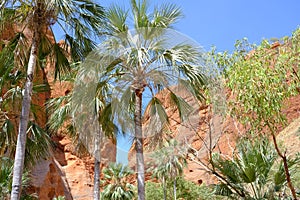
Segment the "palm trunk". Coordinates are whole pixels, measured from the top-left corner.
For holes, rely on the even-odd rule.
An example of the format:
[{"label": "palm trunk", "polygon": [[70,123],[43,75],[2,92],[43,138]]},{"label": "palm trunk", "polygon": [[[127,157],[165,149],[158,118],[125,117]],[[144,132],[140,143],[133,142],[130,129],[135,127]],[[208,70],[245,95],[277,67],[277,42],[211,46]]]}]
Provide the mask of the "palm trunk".
[{"label": "palm trunk", "polygon": [[174,200],[176,200],[177,199],[176,194],[177,196],[176,191],[176,176],[174,179],[173,191],[174,189]]},{"label": "palm trunk", "polygon": [[94,200],[100,200],[100,177],[101,171],[100,167],[101,161],[101,140],[102,134],[101,130],[96,134],[94,146],[95,150],[94,161],[94,189],[93,187],[94,193]]},{"label": "palm trunk", "polygon": [[165,176],[163,176],[162,185],[163,183],[163,188],[164,200],[168,199],[166,197],[166,189]]},{"label": "palm trunk", "polygon": [[38,31],[35,31],[34,33],[29,60],[27,72],[27,76],[25,85],[24,90],[24,94],[22,102],[22,109],[20,119],[16,149],[14,164],[13,175],[12,189],[11,196],[11,200],[19,200],[22,188],[22,176],[23,172],[25,155],[26,135],[29,118],[31,100],[33,84],[33,80],[35,68],[37,60],[38,52],[39,40],[40,40]]},{"label": "palm trunk", "polygon": [[137,174],[138,196],[138,200],[145,200],[145,184],[144,165],[143,145],[143,140],[142,125],[141,121],[142,111],[141,113],[142,105],[142,90],[138,89],[135,92],[135,99],[136,97],[134,118],[135,126],[135,136],[136,144],[135,146],[136,150],[136,154]]}]

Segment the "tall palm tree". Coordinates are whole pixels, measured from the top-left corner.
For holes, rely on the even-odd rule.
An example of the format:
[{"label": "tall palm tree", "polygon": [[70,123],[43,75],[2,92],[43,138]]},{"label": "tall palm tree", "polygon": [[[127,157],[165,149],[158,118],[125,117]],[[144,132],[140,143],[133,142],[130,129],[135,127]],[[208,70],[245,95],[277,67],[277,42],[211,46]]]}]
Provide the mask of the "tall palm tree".
[{"label": "tall palm tree", "polygon": [[[70,47],[71,59],[76,60],[82,59],[93,46],[92,35],[97,35],[101,29],[101,25],[103,14],[103,8],[90,0],[80,0],[76,1],[68,0],[36,0],[30,1],[16,0],[5,0],[0,2],[0,10],[1,18],[6,20],[1,20],[1,29],[10,22],[18,27],[18,31],[22,36],[24,31],[29,31],[32,35],[27,49],[22,47],[21,39],[18,47],[14,53],[14,57],[15,63],[21,66],[27,65],[26,81],[24,87],[21,116],[19,126],[14,168],[11,199],[19,199],[21,190],[21,181],[24,163],[26,136],[33,84],[33,80],[37,64],[42,66],[42,62],[39,62],[41,57],[45,58],[49,56],[55,67],[55,77],[59,76],[60,72],[65,72],[69,67],[69,61],[67,58],[67,53]],[[55,35],[52,30],[54,25],[60,26],[63,33],[65,33],[65,46],[62,47],[53,40]],[[22,55],[29,55],[28,59],[24,59]]]},{"label": "tall palm tree", "polygon": [[[22,101],[22,93],[21,89],[19,85],[18,79],[15,75],[11,74],[9,78],[1,77],[5,79],[5,85],[0,85],[0,89],[2,92],[0,106],[0,117],[2,122],[0,124],[0,155],[9,157],[13,159],[15,152],[15,147],[17,136],[15,127],[17,126],[20,115],[19,114],[21,110],[20,102]],[[46,158],[50,153],[51,144],[51,140],[48,134],[37,123],[38,119],[37,111],[39,110],[39,106],[33,104],[32,108],[30,112],[33,117],[28,123],[27,132],[27,139],[25,157],[26,157],[25,164],[26,167],[30,167],[36,163],[37,159]],[[37,87],[42,88],[41,85],[37,85],[33,89],[34,94],[39,94]],[[15,73],[19,76],[23,77],[21,73]],[[1,65],[0,67],[2,69],[3,69]],[[2,55],[1,51],[0,55]]]},{"label": "tall palm tree", "polygon": [[[94,111],[97,115],[96,122],[101,125],[98,129],[90,131],[82,130],[88,128],[85,125],[83,129],[76,129],[74,122],[71,118],[71,114],[78,111],[72,107],[72,99],[75,95],[73,91],[64,96],[59,97],[51,99],[48,103],[48,108],[50,115],[48,123],[49,128],[52,132],[57,133],[59,129],[63,127],[67,124],[67,133],[71,137],[78,148],[79,149],[78,153],[81,153],[82,147],[84,152],[90,153],[94,158],[94,200],[100,199],[100,176],[101,172],[100,168],[101,160],[101,144],[103,144],[103,140],[108,139],[112,140],[112,142],[116,143],[116,134],[118,131],[116,126],[113,121],[111,110],[109,89],[109,85],[105,83],[99,82],[97,88],[97,93],[93,99],[94,107],[93,105]],[[80,63],[76,63],[72,69],[72,74],[65,76],[63,76],[63,80],[74,84],[74,80],[78,72],[78,68],[80,65]]]},{"label": "tall palm tree", "polygon": [[[78,101],[81,101],[80,106],[85,113],[90,112],[87,103],[93,97],[87,97],[95,93],[95,83],[103,81],[107,81],[114,86],[112,104],[112,108],[117,121],[124,132],[133,132],[136,152],[137,175],[138,189],[138,199],[142,200],[145,199],[145,187],[143,143],[143,138],[147,135],[149,136],[162,129],[168,122],[168,118],[160,100],[154,96],[163,89],[170,93],[169,98],[171,102],[179,108],[182,118],[189,109],[188,104],[172,89],[172,85],[180,84],[182,88],[185,86],[191,93],[200,97],[200,90],[196,90],[190,85],[197,86],[202,85],[204,77],[202,73],[199,61],[201,58],[201,54],[195,46],[180,37],[178,33],[173,32],[169,29],[181,16],[181,12],[179,8],[172,4],[166,4],[154,9],[153,13],[148,11],[148,2],[144,0],[137,2],[133,0],[131,2],[132,17],[135,21],[132,25],[128,23],[129,17],[129,11],[123,9],[117,6],[112,6],[107,12],[109,37],[105,39],[98,49],[86,59],[83,71],[79,73],[75,90],[78,95]],[[151,115],[150,125],[155,126],[155,130],[150,128],[147,133],[142,131],[143,98],[145,94],[152,97],[149,108]],[[130,27],[134,27],[132,31],[128,31]],[[177,41],[170,40],[173,37]],[[90,66],[90,71],[86,70]]]},{"label": "tall palm tree", "polygon": [[[3,42],[2,48],[0,52],[0,99],[0,131],[1,135],[0,140],[0,155],[13,158],[15,153],[15,146],[17,139],[16,127],[17,127],[20,117],[22,97],[22,88],[24,81],[25,74],[23,70],[16,67],[13,55],[17,50],[20,40],[23,40],[23,44],[27,43],[25,38],[21,39],[23,34],[18,34],[7,39],[1,38],[1,42]],[[27,139],[25,157],[26,157],[25,166],[28,167],[34,165],[37,160],[49,156],[49,150],[51,146],[51,140],[47,133],[43,130],[38,122],[40,106],[35,104],[32,104],[30,112],[32,116],[28,124],[27,131]],[[42,92],[48,91],[48,87],[43,84],[36,84],[33,88],[33,94],[38,95]]]}]

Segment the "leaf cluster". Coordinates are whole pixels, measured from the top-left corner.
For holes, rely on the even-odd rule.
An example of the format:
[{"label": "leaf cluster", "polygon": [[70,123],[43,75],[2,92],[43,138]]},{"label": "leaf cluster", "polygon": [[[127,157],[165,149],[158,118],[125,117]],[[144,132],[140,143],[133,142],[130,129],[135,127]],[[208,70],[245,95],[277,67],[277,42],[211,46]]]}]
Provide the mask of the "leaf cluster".
[{"label": "leaf cluster", "polygon": [[[278,156],[274,148],[269,142],[267,138],[261,138],[254,141],[250,141],[246,139],[240,141],[237,146],[237,151],[235,155],[231,160],[223,157],[218,154],[214,154],[212,160],[213,166],[217,172],[224,176],[224,182],[216,185],[215,190],[216,194],[221,195],[235,197],[242,197],[250,199],[276,199],[285,188],[286,186],[285,172],[283,167],[283,163],[278,161]],[[288,164],[291,169],[295,168],[299,163],[298,157],[297,159],[289,159]],[[294,176],[294,171],[290,173]]]}]

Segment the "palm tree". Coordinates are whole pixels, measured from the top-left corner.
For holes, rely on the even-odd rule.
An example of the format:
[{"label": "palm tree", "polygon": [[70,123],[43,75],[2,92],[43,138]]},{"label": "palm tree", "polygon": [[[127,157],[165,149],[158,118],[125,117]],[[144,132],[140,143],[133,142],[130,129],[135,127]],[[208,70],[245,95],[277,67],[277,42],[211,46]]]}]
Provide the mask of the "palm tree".
[{"label": "palm tree", "polygon": [[[101,145],[104,139],[110,139],[115,143],[116,138],[116,134],[118,130],[113,121],[111,110],[109,89],[109,85],[104,83],[99,83],[97,87],[97,93],[93,100],[94,106],[94,111],[97,115],[96,122],[101,125],[98,129],[90,131],[80,129],[76,129],[74,122],[71,118],[72,113],[76,113],[77,111],[72,105],[72,99],[75,95],[73,91],[64,96],[59,97],[52,99],[48,102],[48,109],[50,113],[48,124],[51,131],[55,133],[67,123],[67,132],[79,149],[78,153],[81,153],[81,149],[85,152],[88,151],[94,158],[94,199],[100,199],[100,177],[101,171],[100,167],[101,161]],[[78,71],[77,70],[81,63],[77,63],[73,65],[72,74],[65,76],[63,76],[63,80],[69,82],[73,84]],[[84,125],[84,129],[88,128]]]},{"label": "palm tree", "polygon": [[[5,0],[0,3],[1,20],[1,28],[9,23],[14,23],[18,28],[18,32],[23,36],[19,41],[19,46],[15,49],[14,56],[15,63],[23,66],[27,64],[27,68],[26,81],[24,85],[24,91],[22,103],[22,109],[19,126],[14,168],[13,186],[11,199],[19,199],[21,191],[21,180],[24,163],[26,137],[33,84],[33,80],[35,71],[36,64],[41,65],[40,58],[45,58],[49,56],[54,64],[56,70],[55,77],[59,76],[60,72],[65,72],[69,67],[69,63],[66,53],[70,47],[71,59],[76,60],[82,59],[93,45],[90,35],[97,35],[100,31],[103,13],[103,8],[89,0],[81,0],[77,1],[67,0],[36,0],[30,1],[16,0]],[[64,47],[58,46],[60,45],[50,40],[56,38],[51,28],[55,25],[60,25],[62,32],[66,34]],[[29,38],[30,42],[26,49],[22,43],[24,36],[24,31],[30,31],[33,37]],[[28,63],[26,57],[21,56],[29,55]],[[29,54],[26,54],[29,49]]]},{"label": "palm tree", "polygon": [[[1,96],[0,105],[0,134],[1,132],[0,141],[0,155],[10,157],[8,158],[13,158],[15,153],[15,146],[17,138],[16,129],[20,116],[22,96],[22,92],[21,87],[24,74],[21,70],[15,69],[14,60],[12,59],[7,59],[13,52],[13,50],[17,44],[17,38],[20,36],[16,36],[16,38],[13,38],[5,44],[0,52],[0,70],[1,74],[0,79],[0,92]],[[51,140],[48,134],[38,125],[38,115],[41,108],[40,106],[33,104],[32,105],[30,112],[32,116],[28,124],[27,131],[27,139],[25,157],[26,157],[25,166],[28,167],[33,166],[38,159],[45,158],[49,155],[51,144]],[[42,84],[38,84],[33,87],[33,95],[38,95],[42,92],[47,91],[48,88]]]},{"label": "palm tree", "polygon": [[[214,174],[217,173],[223,176],[223,183],[217,184],[216,189],[217,194],[225,196],[245,198],[248,199],[276,199],[277,196],[287,184],[285,177],[285,173],[282,160],[280,163],[277,162],[278,156],[273,146],[269,144],[269,139],[265,138],[262,138],[251,141],[244,139],[238,143],[236,155],[231,159],[226,159],[217,154],[213,155],[212,164],[215,169]],[[289,160],[289,168],[295,168],[297,163],[299,163],[299,158]]]},{"label": "palm tree", "polygon": [[149,172],[152,172],[152,175],[156,178],[161,179],[163,188],[163,192],[164,200],[168,199],[167,198],[166,182],[167,174],[167,170],[165,166],[165,164],[167,161],[169,155],[165,148],[163,148],[158,151],[153,152],[152,158],[155,163],[154,167],[149,168]]},{"label": "palm tree", "polygon": [[[96,106],[99,114],[99,118],[97,119],[101,125],[101,128],[91,134],[87,134],[83,132],[78,132],[72,121],[67,127],[67,132],[71,137],[80,150],[76,152],[80,153],[82,149],[81,147],[84,147],[83,151],[89,153],[94,156],[94,200],[100,199],[100,181],[101,167],[100,169],[101,161],[101,144],[103,144],[103,140],[107,138],[115,142],[116,133],[118,132],[116,127],[112,121],[110,107],[109,105],[104,105],[107,106],[103,108],[104,104],[100,105],[99,104]],[[48,124],[50,129],[55,132],[65,124],[70,118],[72,112],[71,105],[71,99],[73,94],[69,92],[69,95],[63,97],[59,97],[51,100],[48,105],[51,113]],[[97,99],[98,102],[101,100]]]},{"label": "palm tree", "polygon": [[[187,44],[187,39],[182,40],[178,33],[173,32],[168,29],[181,17],[181,10],[172,4],[166,4],[154,9],[153,13],[148,13],[148,4],[145,0],[137,2],[133,0],[131,1],[132,11],[132,17],[134,20],[133,31],[129,31],[130,24],[128,24],[129,12],[117,6],[112,6],[107,12],[109,37],[103,41],[98,50],[88,57],[83,65],[83,70],[79,73],[74,90],[79,97],[73,101],[79,101],[78,105],[84,113],[93,112],[87,103],[92,101],[98,82],[105,81],[114,86],[112,102],[112,108],[117,121],[124,132],[133,132],[136,152],[138,192],[138,199],[145,199],[145,186],[143,144],[143,138],[147,135],[149,136],[158,132],[168,123],[168,118],[160,100],[154,96],[156,93],[164,89],[168,92],[170,101],[179,108],[179,112],[182,118],[188,113],[189,107],[187,103],[173,90],[172,85],[180,84],[182,88],[187,88],[191,93],[200,97],[199,90],[195,90],[191,85],[197,87],[203,83],[204,77],[202,74],[199,62],[201,55],[196,47],[191,44]],[[152,96],[149,107],[151,118],[150,122],[156,129],[149,128],[147,133],[142,131],[143,98],[146,94]],[[178,40],[170,42],[170,38],[175,38]]]},{"label": "palm tree", "polygon": [[162,180],[163,187],[164,193],[164,199],[166,199],[166,182],[167,180],[171,180],[173,181],[173,185],[174,199],[176,199],[176,180],[178,176],[182,175],[184,166],[187,164],[185,155],[186,153],[184,148],[180,147],[179,143],[176,140],[172,139],[168,141],[167,141],[162,148],[158,150],[153,152],[152,156],[154,163],[154,167],[150,168],[150,170],[153,174],[155,177],[163,179]]},{"label": "palm tree", "polygon": [[129,175],[133,175],[133,171],[127,166],[124,166],[120,163],[110,163],[108,167],[103,170],[104,176],[104,181],[109,184],[107,184],[104,188],[104,189],[102,193],[102,199],[117,200],[130,200],[134,198],[134,186],[131,184],[127,182]]}]

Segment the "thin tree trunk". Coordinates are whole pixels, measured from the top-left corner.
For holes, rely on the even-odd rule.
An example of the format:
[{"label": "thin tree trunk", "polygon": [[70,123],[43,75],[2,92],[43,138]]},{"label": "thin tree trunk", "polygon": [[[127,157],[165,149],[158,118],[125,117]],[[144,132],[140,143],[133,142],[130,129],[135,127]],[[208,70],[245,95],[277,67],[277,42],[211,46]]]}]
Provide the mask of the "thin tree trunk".
[{"label": "thin tree trunk", "polygon": [[102,132],[100,128],[100,131],[96,134],[94,146],[95,150],[94,161],[94,189],[93,187],[94,193],[94,200],[100,200],[100,179],[101,171],[100,167],[101,161],[101,142]]},{"label": "thin tree trunk", "polygon": [[164,200],[168,199],[166,197],[166,189],[165,176],[163,176],[162,185],[163,183],[163,188]]},{"label": "thin tree trunk", "polygon": [[22,103],[22,109],[20,119],[16,149],[13,172],[13,180],[12,185],[11,200],[19,200],[20,198],[22,187],[22,176],[23,172],[25,155],[26,135],[29,118],[31,100],[33,84],[33,80],[35,68],[37,60],[38,53],[38,49],[40,37],[39,38],[38,28],[36,27],[33,38],[31,48],[27,72],[27,76],[25,85],[24,89],[24,93]]},{"label": "thin tree trunk", "polygon": [[292,194],[294,200],[297,200],[297,197],[294,186],[293,187],[292,183],[288,166],[287,159],[286,155],[281,152],[278,146],[277,141],[275,134],[275,132],[273,128],[270,124],[271,123],[267,122],[267,126],[269,127],[271,132],[274,145],[278,155],[280,156],[283,162],[284,166],[285,173],[286,179],[288,186],[289,187]]},{"label": "thin tree trunk", "polygon": [[283,162],[284,166],[285,174],[288,186],[289,187],[292,194],[294,200],[297,200],[297,198],[294,186],[293,187],[291,179],[288,166],[287,159],[286,155],[281,152],[278,146],[276,137],[272,131],[272,137],[274,145],[278,155],[280,156]]},{"label": "thin tree trunk", "polygon": [[174,179],[173,191],[174,189],[174,200],[178,199],[177,198],[176,195],[177,197],[176,190],[176,176]]},{"label": "thin tree trunk", "polygon": [[142,122],[141,121],[142,111],[141,113],[142,107],[142,90],[138,89],[135,92],[135,99],[136,97],[135,108],[134,118],[135,124],[135,134],[136,146],[135,144],[136,150],[136,154],[137,174],[138,196],[138,200],[145,200],[145,184],[144,165],[143,145],[143,143]]}]

